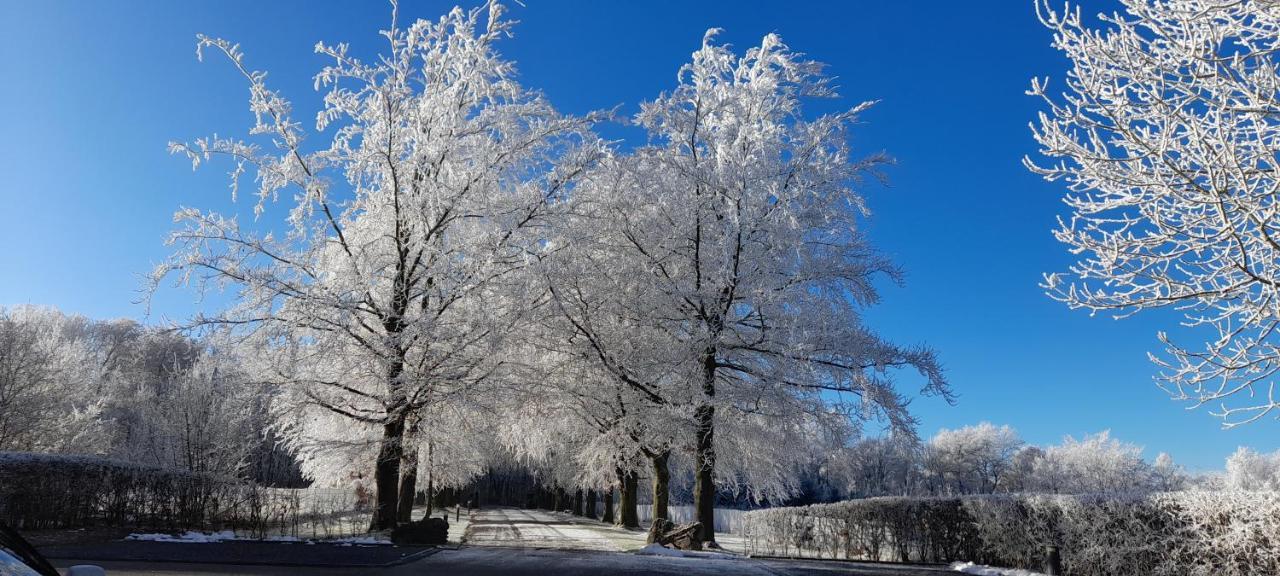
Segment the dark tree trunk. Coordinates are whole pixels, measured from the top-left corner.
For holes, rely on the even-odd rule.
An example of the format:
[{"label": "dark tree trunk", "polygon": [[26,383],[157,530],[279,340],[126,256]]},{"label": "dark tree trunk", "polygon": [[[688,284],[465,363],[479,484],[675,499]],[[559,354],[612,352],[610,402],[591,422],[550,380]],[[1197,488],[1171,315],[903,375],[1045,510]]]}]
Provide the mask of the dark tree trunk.
[{"label": "dark tree trunk", "polygon": [[597,492],[593,489],[587,489],[586,496],[585,515],[593,520],[597,518]]},{"label": "dark tree trunk", "polygon": [[[406,429],[408,403],[401,380],[404,375],[406,350],[396,345],[392,350],[386,374],[390,401],[386,403],[387,415],[375,468],[376,504],[370,527],[371,531],[390,529],[397,526],[400,473],[400,462],[403,454]],[[397,343],[406,326],[404,320],[410,301],[410,289],[407,273],[406,252],[400,250],[392,287],[392,300],[386,314],[381,317],[381,324],[389,341]],[[403,239],[399,234],[400,224],[397,216],[397,248],[401,247]]]},{"label": "dark tree trunk", "polygon": [[425,517],[431,517],[436,504],[436,497],[434,489],[433,466],[433,444],[429,441],[427,445],[427,467],[428,475],[427,479],[426,504],[426,510]]},{"label": "dark tree trunk", "polygon": [[583,500],[583,490],[579,488],[576,491],[572,499],[572,514],[576,516],[582,516],[584,503]]},{"label": "dark tree trunk", "polygon": [[621,487],[620,491],[619,508],[617,515],[619,525],[628,528],[639,528],[637,505],[638,479],[634,471],[626,471],[619,469],[618,473]]},{"label": "dark tree trunk", "polygon": [[416,447],[410,446],[403,450],[401,462],[397,520],[401,523],[406,523],[412,521],[412,516],[416,486],[418,463],[418,452]]},{"label": "dark tree trunk", "polygon": [[554,506],[553,511],[560,512],[564,511],[566,502],[566,494],[563,488],[557,487],[555,491]]},{"label": "dark tree trunk", "polygon": [[396,527],[400,464],[403,448],[404,418],[395,418],[385,424],[374,475],[376,492],[375,499],[375,508],[370,527],[371,532]]},{"label": "dark tree trunk", "polygon": [[647,543],[653,543],[656,535],[653,526],[658,525],[669,519],[669,485],[670,481],[669,458],[670,452],[663,452],[650,458],[652,469],[652,489],[653,493],[652,512],[652,523]]},{"label": "dark tree trunk", "polygon": [[714,417],[715,409],[712,403],[715,393],[715,374],[716,368],[715,349],[707,351],[703,361],[703,391],[707,401],[695,410],[696,431],[694,500],[695,520],[702,525],[701,542],[714,542],[714,511],[716,496],[716,489],[714,481],[714,472],[716,457],[714,446]]},{"label": "dark tree trunk", "polygon": [[614,489],[611,487],[605,491],[603,498],[604,511],[602,521],[608,524],[612,524],[615,520],[614,515],[614,496],[613,498]]}]

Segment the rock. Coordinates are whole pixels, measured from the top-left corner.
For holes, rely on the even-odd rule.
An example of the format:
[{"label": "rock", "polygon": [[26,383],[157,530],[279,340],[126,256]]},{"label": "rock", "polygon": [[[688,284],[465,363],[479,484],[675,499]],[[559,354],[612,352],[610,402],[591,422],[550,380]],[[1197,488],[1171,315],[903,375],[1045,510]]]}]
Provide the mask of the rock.
[{"label": "rock", "polygon": [[698,522],[677,526],[664,519],[653,523],[651,527],[649,539],[654,543],[680,550],[702,550],[702,544],[698,537],[702,526]]},{"label": "rock", "polygon": [[390,535],[392,543],[399,545],[435,545],[447,543],[448,537],[448,522],[442,518],[426,518],[422,520],[402,524],[393,529]]},{"label": "rock", "polygon": [[675,525],[670,521],[660,517],[652,522],[646,541],[647,543],[664,545],[667,543],[662,541],[663,535],[674,529]]}]

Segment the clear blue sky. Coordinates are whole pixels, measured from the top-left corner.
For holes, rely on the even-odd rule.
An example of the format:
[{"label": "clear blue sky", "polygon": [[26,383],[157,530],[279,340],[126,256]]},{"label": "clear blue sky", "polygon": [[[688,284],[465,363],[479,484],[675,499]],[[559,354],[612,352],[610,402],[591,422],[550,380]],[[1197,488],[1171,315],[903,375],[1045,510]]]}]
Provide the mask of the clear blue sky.
[{"label": "clear blue sky", "polygon": [[[1051,236],[1062,190],[1025,172],[1019,158],[1035,149],[1027,127],[1038,107],[1023,91],[1034,74],[1060,78],[1066,65],[1034,18],[1031,1],[951,2],[615,2],[531,0],[511,11],[522,22],[502,50],[517,61],[525,84],[543,89],[560,109],[576,113],[622,105],[625,112],[673,85],[676,73],[710,26],[726,29],[722,39],[743,48],[776,31],[797,50],[829,64],[849,105],[857,100],[879,99],[853,143],[864,152],[887,150],[899,163],[889,171],[891,186],[868,188],[874,239],[909,273],[906,287],[886,289],[884,303],[870,314],[877,327],[900,342],[926,341],[940,350],[960,402],[954,407],[932,398],[915,402],[924,434],[985,420],[1015,426],[1030,442],[1045,443],[1104,429],[1197,469],[1217,468],[1238,444],[1274,451],[1278,444],[1274,420],[1227,432],[1205,411],[1187,412],[1154,386],[1145,352],[1156,347],[1155,332],[1177,320],[1162,313],[1121,321],[1074,312],[1046,298],[1037,285],[1042,272],[1062,270],[1070,260]],[[390,12],[381,2],[0,2],[0,264],[0,305],[46,304],[95,317],[140,316],[141,276],[167,253],[163,241],[178,205],[226,206],[225,166],[193,174],[187,161],[165,154],[166,141],[212,134],[242,135],[249,124],[246,88],[223,61],[195,62],[193,37],[200,32],[241,42],[253,67],[271,71],[270,82],[295,101],[300,119],[311,118],[319,104],[310,79],[324,61],[311,50],[317,40],[351,42],[357,50],[376,49]],[[169,289],[155,301],[152,319],[185,317],[201,307],[191,292]],[[453,4],[426,0],[403,0],[402,15],[435,18]],[[1086,13],[1106,5],[1085,1]]]}]

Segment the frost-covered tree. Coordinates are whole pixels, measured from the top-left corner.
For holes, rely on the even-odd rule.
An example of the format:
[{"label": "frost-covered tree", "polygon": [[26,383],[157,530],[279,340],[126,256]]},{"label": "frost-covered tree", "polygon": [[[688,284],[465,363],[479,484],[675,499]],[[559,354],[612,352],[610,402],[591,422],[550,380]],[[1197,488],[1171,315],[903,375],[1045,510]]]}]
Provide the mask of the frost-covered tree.
[{"label": "frost-covered tree", "polygon": [[1036,475],[1038,464],[1046,456],[1043,448],[1036,446],[1023,446],[1011,457],[1002,486],[1002,491],[1010,493],[1017,493],[1032,492],[1038,489],[1038,483]]},{"label": "frost-covered tree", "polygon": [[1176,464],[1169,454],[1163,452],[1158,454],[1151,467],[1151,485],[1154,490],[1163,491],[1176,491],[1185,489],[1190,483],[1190,478],[1180,465]]},{"label": "frost-covered tree", "polygon": [[83,334],[64,315],[50,308],[20,307],[10,310],[0,308],[0,450],[95,453],[106,449],[104,429],[99,418],[103,405],[102,398],[96,393],[100,375]]},{"label": "frost-covered tree", "polygon": [[[947,395],[947,386],[932,351],[923,347],[902,347],[884,341],[862,322],[861,309],[877,301],[874,278],[898,279],[898,271],[872,248],[861,231],[860,220],[866,212],[862,198],[853,187],[885,158],[854,159],[848,147],[849,128],[869,104],[808,120],[803,114],[803,98],[835,96],[819,65],[804,59],[771,34],[742,56],[715,42],[713,29],[679,74],[677,88],[644,105],[634,121],[648,132],[651,143],[601,169],[584,182],[575,198],[594,194],[593,213],[602,265],[611,268],[621,301],[612,320],[659,339],[668,359],[680,364],[662,370],[680,377],[684,390],[675,397],[691,405],[695,508],[709,541],[717,486],[718,420],[746,413],[783,414],[800,405],[826,404],[858,418],[883,417],[904,432],[913,426],[903,394],[895,387],[894,367],[916,368],[925,376],[924,392]],[[607,369],[626,378],[642,394],[656,393],[654,379],[635,378],[644,371],[615,362]],[[562,289],[556,297],[578,321],[588,316],[574,292]],[[588,338],[614,359],[641,340],[615,342]]]},{"label": "frost-covered tree", "polygon": [[1220,404],[1216,412],[1228,427],[1262,418],[1280,405],[1274,393],[1280,362],[1280,265],[1280,240],[1273,224],[1280,209],[1275,192],[1280,183],[1274,141],[1280,134],[1280,65],[1275,48],[1280,32],[1280,4],[1262,1],[1170,0],[1122,0],[1123,11],[1099,16],[1097,26],[1082,17],[1079,8],[1053,11],[1048,0],[1036,3],[1042,23],[1053,31],[1052,45],[1067,56],[1071,65],[1059,89],[1037,78],[1028,93],[1042,98],[1047,109],[1032,126],[1044,160],[1026,160],[1027,167],[1049,180],[1066,182],[1071,213],[1054,234],[1079,258],[1066,273],[1046,275],[1048,293],[1072,307],[1124,316],[1146,309],[1171,308],[1183,314],[1185,324],[1216,332],[1202,344],[1186,343],[1160,332],[1167,354],[1153,358],[1161,369],[1157,381],[1176,399],[1198,404]]},{"label": "frost-covered tree", "polygon": [[1226,473],[1224,477],[1225,486],[1230,489],[1251,491],[1266,490],[1280,490],[1280,451],[1267,454],[1259,453],[1249,448],[1241,447],[1226,460]]},{"label": "frost-covered tree", "polygon": [[[126,320],[97,321],[47,308],[23,307],[0,311],[0,432],[0,449],[102,455],[156,467],[182,470],[226,478],[244,478],[272,484],[297,482],[289,455],[279,450],[269,433],[269,408],[274,396],[251,381],[233,347],[223,347],[215,340],[198,341]],[[275,459],[274,469],[265,465]]]},{"label": "frost-covered tree", "polygon": [[975,426],[968,426],[953,430],[943,429],[930,439],[925,448],[924,465],[928,476],[935,484],[934,489],[941,494],[991,494],[1001,488],[1005,472],[1010,468],[1014,456],[1023,445],[1023,441],[1009,425],[997,427],[986,421]]},{"label": "frost-covered tree", "polygon": [[1141,447],[1112,438],[1108,430],[1097,434],[1086,436],[1080,440],[1067,436],[1062,444],[1048,447],[1045,451],[1044,457],[1036,462],[1037,491],[1053,493],[1107,493],[1148,491],[1153,489],[1150,465],[1142,459]]},{"label": "frost-covered tree", "polygon": [[160,466],[225,477],[236,477],[249,462],[250,455],[258,446],[258,436],[263,433],[262,419],[271,396],[254,384],[228,351],[220,350],[214,353],[202,354],[190,367],[173,367],[160,387],[145,390],[137,397],[139,421],[146,423],[147,436],[135,447],[146,452],[134,455],[134,461],[147,461]]},{"label": "frost-covered tree", "polygon": [[832,464],[833,476],[843,479],[845,492],[851,497],[908,496],[917,494],[920,487],[922,471],[923,448],[915,436],[892,435],[883,437],[866,438],[837,453]]},{"label": "frost-covered tree", "polygon": [[[652,483],[653,519],[666,519],[670,492],[670,462],[672,447],[687,427],[680,414],[659,394],[656,401],[604,368],[596,348],[588,344],[581,334],[602,337],[609,315],[594,307],[590,319],[578,320],[554,307],[547,307],[542,326],[526,348],[531,368],[526,385],[505,400],[512,406],[504,411],[507,442],[514,452],[536,467],[551,472],[546,478],[560,488],[610,491],[616,487],[620,492],[618,522],[623,526],[636,527],[637,477],[648,474]],[[626,359],[608,358],[611,363],[621,362],[635,367],[638,345]],[[557,280],[561,287],[581,287],[580,278]],[[590,323],[581,333],[566,319]],[[646,377],[657,376],[658,371],[649,371]],[[584,292],[576,291],[580,299],[587,297]]]},{"label": "frost-covered tree", "polygon": [[[414,414],[435,400],[496,378],[502,370],[501,338],[510,333],[527,303],[514,275],[537,249],[545,214],[598,151],[584,131],[587,121],[558,114],[541,96],[518,85],[512,64],[499,56],[495,43],[512,32],[501,5],[493,1],[483,9],[454,9],[437,21],[420,20],[400,28],[394,7],[383,54],[369,61],[356,57],[346,44],[318,44],[315,51],[333,61],[316,75],[315,86],[325,92],[315,131],[330,134],[327,145],[311,150],[285,96],[267,87],[265,72],[251,70],[238,44],[201,35],[198,50],[221,52],[248,81],[254,122],[248,140],[213,137],[171,146],[198,166],[217,157],[232,162],[232,195],[235,199],[240,175],[253,170],[257,186],[252,225],[231,214],[185,208],[175,216],[182,226],[170,238],[178,251],[153,274],[157,284],[169,275],[196,287],[234,290],[236,305],[214,315],[200,315],[191,324],[231,326],[252,336],[262,349],[264,380],[284,385],[295,407],[290,441],[315,458],[314,446],[367,441],[377,443],[373,476],[378,498],[373,528],[394,526],[406,429]],[[282,195],[290,199],[286,217],[273,224],[275,203]]]}]

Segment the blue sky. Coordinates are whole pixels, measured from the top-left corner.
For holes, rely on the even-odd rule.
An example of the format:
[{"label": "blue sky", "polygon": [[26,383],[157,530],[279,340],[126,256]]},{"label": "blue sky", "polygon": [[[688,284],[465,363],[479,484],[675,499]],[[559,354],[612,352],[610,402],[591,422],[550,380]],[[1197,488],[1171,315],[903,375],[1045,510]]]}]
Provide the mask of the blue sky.
[{"label": "blue sky", "polygon": [[[1049,233],[1063,207],[1060,188],[1025,172],[1019,159],[1036,148],[1027,127],[1038,103],[1023,94],[1032,75],[1060,77],[1066,66],[1035,19],[1030,1],[977,3],[957,2],[608,2],[531,0],[510,10],[521,23],[502,51],[517,62],[525,84],[542,89],[564,112],[579,113],[621,105],[624,113],[674,85],[675,73],[711,26],[726,29],[721,39],[743,49],[773,31],[796,49],[830,65],[845,100],[814,104],[814,112],[871,98],[880,100],[855,135],[854,148],[867,153],[884,150],[896,158],[888,186],[868,187],[872,236],[907,272],[907,286],[885,289],[884,302],[869,314],[876,327],[901,343],[927,342],[939,350],[959,399],[955,407],[927,397],[914,403],[924,434],[985,420],[1015,426],[1028,441],[1042,443],[1110,428],[1117,437],[1146,446],[1149,456],[1164,450],[1192,469],[1216,469],[1237,445],[1276,450],[1276,422],[1269,420],[1225,432],[1207,410],[1189,412],[1155,387],[1146,352],[1157,348],[1156,331],[1174,327],[1177,318],[1160,312],[1122,321],[1071,311],[1044,296],[1037,285],[1043,272],[1064,270],[1070,257]],[[140,316],[141,276],[168,253],[163,243],[178,205],[228,206],[224,166],[194,174],[186,161],[166,154],[166,142],[211,134],[242,135],[250,122],[245,86],[223,61],[196,62],[193,39],[198,31],[242,43],[251,67],[270,71],[270,83],[295,101],[298,118],[311,118],[319,103],[310,79],[324,62],[311,50],[317,40],[351,42],[356,50],[377,49],[390,11],[380,2],[0,2],[0,176],[0,305],[46,304],[95,317]],[[203,306],[191,292],[169,288],[154,301],[151,320],[185,317]],[[435,18],[453,5],[445,1],[403,0],[402,16]],[[1083,2],[1086,13],[1107,7],[1103,2]],[[632,132],[611,128],[610,137],[629,137]]]}]

